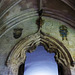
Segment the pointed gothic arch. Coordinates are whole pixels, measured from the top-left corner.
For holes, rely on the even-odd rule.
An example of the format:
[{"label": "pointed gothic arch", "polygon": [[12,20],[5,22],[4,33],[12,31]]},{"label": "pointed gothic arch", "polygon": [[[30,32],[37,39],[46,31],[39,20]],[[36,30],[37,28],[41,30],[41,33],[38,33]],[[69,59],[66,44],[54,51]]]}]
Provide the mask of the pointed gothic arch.
[{"label": "pointed gothic arch", "polygon": [[63,67],[64,73],[64,75],[71,75],[70,66],[74,65],[73,64],[73,61],[70,54],[67,49],[61,42],[54,38],[46,34],[40,33],[38,31],[38,33],[31,35],[23,39],[17,44],[16,44],[10,53],[7,59],[6,64],[9,69],[9,75],[18,75],[18,70],[20,65],[24,63],[26,58],[26,53],[27,51],[32,52],[33,52],[38,45],[43,45],[47,51],[51,53],[55,53],[55,59],[57,63],[59,66],[62,65],[61,67]]}]

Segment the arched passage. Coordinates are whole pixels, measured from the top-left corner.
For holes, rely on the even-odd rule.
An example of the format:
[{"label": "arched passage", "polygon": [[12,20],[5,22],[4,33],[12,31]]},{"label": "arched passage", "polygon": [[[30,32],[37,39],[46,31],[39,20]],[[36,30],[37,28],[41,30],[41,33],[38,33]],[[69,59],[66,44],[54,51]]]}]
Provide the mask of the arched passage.
[{"label": "arched passage", "polygon": [[47,52],[43,46],[40,46],[36,47],[35,51],[34,51],[31,53],[27,52],[26,54],[26,58],[25,65],[24,75],[58,75],[58,67],[54,57],[55,55],[55,53],[51,53]]},{"label": "arched passage", "polygon": [[51,53],[55,53],[55,59],[58,65],[61,64],[62,64],[61,68],[62,66],[64,70],[64,75],[71,75],[70,66],[72,66],[72,62],[73,62],[70,54],[67,49],[61,42],[54,38],[45,34],[41,33],[37,32],[39,33],[34,34],[23,39],[17,44],[15,46],[12,50],[8,57],[7,62],[6,63],[9,69],[9,75],[18,75],[18,70],[20,65],[25,62],[26,56],[26,52],[29,51],[29,52],[33,52],[38,45],[43,45],[47,51]]}]

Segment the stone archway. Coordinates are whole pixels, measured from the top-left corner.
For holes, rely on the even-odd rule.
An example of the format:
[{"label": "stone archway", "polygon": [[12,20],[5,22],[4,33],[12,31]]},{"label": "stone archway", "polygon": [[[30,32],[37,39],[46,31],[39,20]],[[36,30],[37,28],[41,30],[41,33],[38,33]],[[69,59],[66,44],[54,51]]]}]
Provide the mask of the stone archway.
[{"label": "stone archway", "polygon": [[48,35],[44,34],[40,32],[40,34],[38,31],[38,33],[31,35],[23,39],[17,44],[15,46],[10,53],[7,60],[6,64],[9,70],[9,75],[18,75],[18,70],[20,65],[25,62],[26,57],[26,53],[27,51],[32,52],[33,52],[38,45],[43,45],[47,51],[51,53],[55,53],[55,59],[58,65],[60,65],[63,69],[64,72],[63,75],[71,75],[70,66],[72,66],[73,61],[70,54],[67,49],[61,42],[54,38]]}]

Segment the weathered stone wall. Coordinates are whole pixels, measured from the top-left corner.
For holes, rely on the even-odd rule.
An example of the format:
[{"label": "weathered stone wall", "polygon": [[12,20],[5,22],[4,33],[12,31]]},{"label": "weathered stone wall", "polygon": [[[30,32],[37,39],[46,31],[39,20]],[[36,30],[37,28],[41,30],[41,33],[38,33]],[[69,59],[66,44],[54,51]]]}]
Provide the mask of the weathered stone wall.
[{"label": "weathered stone wall", "polygon": [[[37,17],[33,17],[33,18],[25,22],[21,23],[7,32],[7,33],[0,38],[0,62],[1,60],[0,65],[0,75],[8,75],[8,69],[6,65],[5,67],[5,64],[7,57],[9,53],[13,48],[19,41],[27,36],[28,36],[37,32],[37,25],[35,25],[35,21]],[[14,28],[23,28],[22,35],[19,39],[15,39],[13,36]],[[32,22],[29,22],[30,21]]]},{"label": "weathered stone wall", "polygon": [[[0,66],[1,64],[0,68],[0,71],[1,75],[8,75],[9,71],[8,73],[8,68],[9,67],[5,66],[5,62],[9,53],[18,42],[22,39],[37,32],[38,29],[36,23],[37,16],[35,17],[34,17],[31,19],[29,19],[21,23],[14,27],[10,30],[6,32],[6,34],[1,37],[0,40],[0,61],[1,59]],[[75,60],[75,56],[74,58],[75,50],[74,52],[75,46],[74,48],[75,42],[74,43],[75,37],[74,39],[75,33],[74,35],[75,31],[71,28],[65,23],[62,22],[58,20],[52,19],[54,18],[43,17],[44,23],[44,25],[42,27],[42,32],[46,33],[46,34],[56,38],[58,40],[64,44],[64,45],[69,51],[73,59],[74,62]],[[67,35],[68,40],[63,40],[62,42],[62,37],[61,37],[59,32],[59,28],[62,24],[63,25],[67,26],[68,30],[68,37]],[[19,39],[15,39],[13,36],[13,29],[16,28],[23,28],[22,35]],[[72,75],[74,75],[75,68],[74,70],[73,66],[71,69],[72,71]]]},{"label": "weathered stone wall", "polygon": [[[45,33],[54,37],[63,43],[66,48],[68,49],[72,56],[74,61],[75,61],[75,50],[74,52],[75,48],[75,41],[74,43],[75,37],[75,30],[68,26],[67,24],[57,20],[51,18],[50,20],[48,17],[43,17],[43,18],[45,21],[44,25],[42,27],[42,31]],[[68,32],[67,39],[69,40],[63,40],[62,42],[62,38],[59,31],[59,27],[62,25],[64,25],[68,28]]]},{"label": "weathered stone wall", "polygon": [[[37,17],[38,19],[38,15],[37,11],[39,6],[38,4],[40,4],[35,0],[21,0],[23,1],[19,0],[1,0],[0,7],[0,75],[9,75],[9,71],[8,71],[9,69],[5,64],[7,58],[10,52],[17,43],[22,39],[37,32],[38,30],[38,25],[36,23]],[[74,63],[75,61],[75,41],[74,43],[75,39],[75,30],[73,29],[75,26],[75,18],[74,20],[75,15],[75,11],[73,10],[65,4],[59,0],[58,1],[44,0],[43,0],[43,4],[44,12],[50,13],[48,15],[44,14],[43,15],[44,24],[41,29],[43,33],[44,33],[53,37],[60,41],[60,42],[64,44],[64,45],[68,50],[72,57]],[[65,25],[68,29],[68,33],[67,38],[69,40],[63,40],[62,42],[62,37],[61,37],[59,32],[59,28],[61,25]],[[23,29],[22,34],[20,38],[16,39],[13,37],[13,33],[15,28],[21,28]],[[75,75],[75,67],[71,67],[72,75]],[[57,20],[56,20],[57,19],[63,20],[61,21]],[[51,17],[46,17],[46,16],[50,16]],[[44,11],[47,10],[49,11]],[[56,18],[56,19],[52,19],[55,18]],[[64,21],[65,22],[61,22],[63,21]],[[67,22],[69,23],[64,23]],[[52,2],[49,2],[50,1]],[[52,17],[54,18],[51,18]]]}]

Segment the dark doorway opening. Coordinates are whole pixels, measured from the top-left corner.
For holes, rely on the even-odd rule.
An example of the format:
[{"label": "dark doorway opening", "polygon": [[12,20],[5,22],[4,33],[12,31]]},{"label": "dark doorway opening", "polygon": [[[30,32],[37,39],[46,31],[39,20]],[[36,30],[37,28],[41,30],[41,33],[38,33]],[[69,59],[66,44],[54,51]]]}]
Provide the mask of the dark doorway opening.
[{"label": "dark doorway opening", "polygon": [[18,71],[18,75],[24,75],[24,64],[25,63],[21,64]]}]

